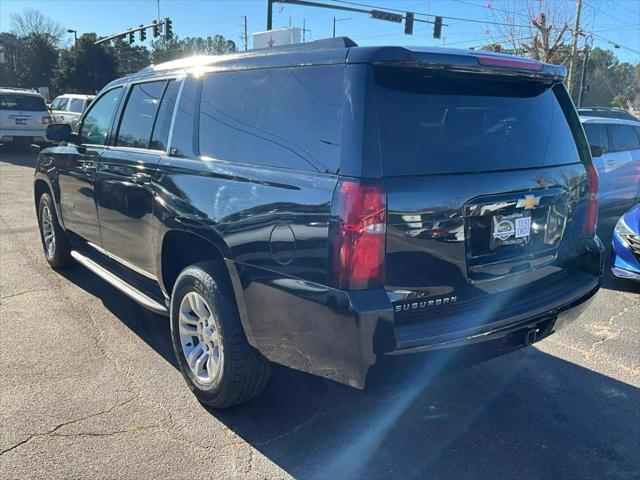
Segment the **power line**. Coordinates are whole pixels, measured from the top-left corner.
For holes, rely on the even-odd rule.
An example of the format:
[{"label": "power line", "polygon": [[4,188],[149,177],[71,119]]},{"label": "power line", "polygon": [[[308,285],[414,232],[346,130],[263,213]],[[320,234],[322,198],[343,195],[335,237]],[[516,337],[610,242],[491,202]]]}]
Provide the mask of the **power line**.
[{"label": "power line", "polygon": [[[498,22],[486,20],[471,19],[467,18],[444,15],[437,15],[444,18],[464,22],[499,25],[504,26],[510,26],[522,28],[536,28],[532,25],[527,25],[513,24],[502,22]],[[347,0],[328,0],[337,3],[358,6],[366,8],[383,8],[389,11],[401,13],[405,13],[405,10],[396,9],[385,7],[349,1]],[[435,17],[436,15],[423,12],[413,12],[417,15],[429,17]]]}]

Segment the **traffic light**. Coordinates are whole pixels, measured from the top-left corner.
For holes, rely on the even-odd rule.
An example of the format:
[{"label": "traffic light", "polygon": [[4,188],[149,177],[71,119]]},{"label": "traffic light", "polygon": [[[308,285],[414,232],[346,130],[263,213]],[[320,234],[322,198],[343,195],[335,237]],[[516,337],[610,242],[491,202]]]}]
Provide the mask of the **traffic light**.
[{"label": "traffic light", "polygon": [[166,17],[164,22],[165,30],[165,39],[171,39],[173,34],[172,29],[172,22],[171,18],[167,17]]},{"label": "traffic light", "polygon": [[160,26],[156,20],[154,20],[152,21],[153,25],[153,37],[155,38],[159,36],[160,36]]},{"label": "traffic light", "polygon": [[439,39],[441,38],[442,26],[443,18],[440,16],[436,16],[434,20],[433,34],[433,38]]},{"label": "traffic light", "polygon": [[[139,36],[140,42],[144,42],[146,39],[146,29],[141,29],[139,32]],[[143,27],[143,25],[140,25],[140,27]]]},{"label": "traffic light", "polygon": [[405,19],[405,34],[411,35],[413,34],[414,14],[413,12],[406,12]]},{"label": "traffic light", "polygon": [[128,33],[128,40],[129,44],[133,44],[135,40],[135,33],[132,31]]},{"label": "traffic light", "polygon": [[371,10],[371,14],[372,18],[388,21],[399,23],[401,23],[404,17],[402,15],[390,12],[377,10]]}]

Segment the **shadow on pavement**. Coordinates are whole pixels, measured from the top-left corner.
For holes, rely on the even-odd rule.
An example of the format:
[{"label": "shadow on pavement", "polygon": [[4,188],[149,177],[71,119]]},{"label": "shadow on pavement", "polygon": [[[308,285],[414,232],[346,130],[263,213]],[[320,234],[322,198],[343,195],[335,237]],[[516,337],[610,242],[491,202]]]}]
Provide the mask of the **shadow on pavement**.
[{"label": "shadow on pavement", "polygon": [[[264,394],[252,401],[229,411],[209,411],[213,415],[260,452],[296,478],[325,479],[352,478],[519,478],[636,478],[640,470],[640,390],[634,387],[531,348],[468,367],[466,359],[450,352],[381,358],[370,372],[367,390],[361,391],[275,365],[271,381]],[[167,319],[147,312],[89,271],[77,268],[64,272],[65,277],[101,300],[106,307],[144,341],[175,367]]]}]

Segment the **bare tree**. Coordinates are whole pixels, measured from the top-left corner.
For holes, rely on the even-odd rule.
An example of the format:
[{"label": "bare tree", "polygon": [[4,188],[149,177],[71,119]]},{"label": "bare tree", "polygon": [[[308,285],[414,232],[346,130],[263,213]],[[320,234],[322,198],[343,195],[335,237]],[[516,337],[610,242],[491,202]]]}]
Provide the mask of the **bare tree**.
[{"label": "bare tree", "polygon": [[11,27],[13,32],[20,37],[25,37],[33,34],[41,36],[48,35],[56,45],[62,40],[65,30],[60,24],[36,9],[26,9],[21,13],[11,14]]},{"label": "bare tree", "polygon": [[485,48],[492,50],[507,51],[519,55],[526,55],[538,60],[559,64],[565,62],[570,52],[566,45],[570,35],[569,23],[573,17],[572,3],[564,0],[507,0],[495,6],[492,1],[488,4],[492,10],[495,21],[502,23],[488,33],[492,43]]}]

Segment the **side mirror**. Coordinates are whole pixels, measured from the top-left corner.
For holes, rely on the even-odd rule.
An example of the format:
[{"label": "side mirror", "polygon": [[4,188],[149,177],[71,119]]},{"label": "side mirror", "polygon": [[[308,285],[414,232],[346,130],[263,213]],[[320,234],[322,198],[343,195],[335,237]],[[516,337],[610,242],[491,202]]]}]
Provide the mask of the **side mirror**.
[{"label": "side mirror", "polygon": [[48,140],[55,142],[66,142],[77,143],[79,139],[78,135],[73,133],[70,124],[48,124],[46,131],[46,136]]},{"label": "side mirror", "polygon": [[604,153],[602,147],[601,147],[597,145],[591,144],[589,145],[590,149],[592,158],[600,157]]}]

